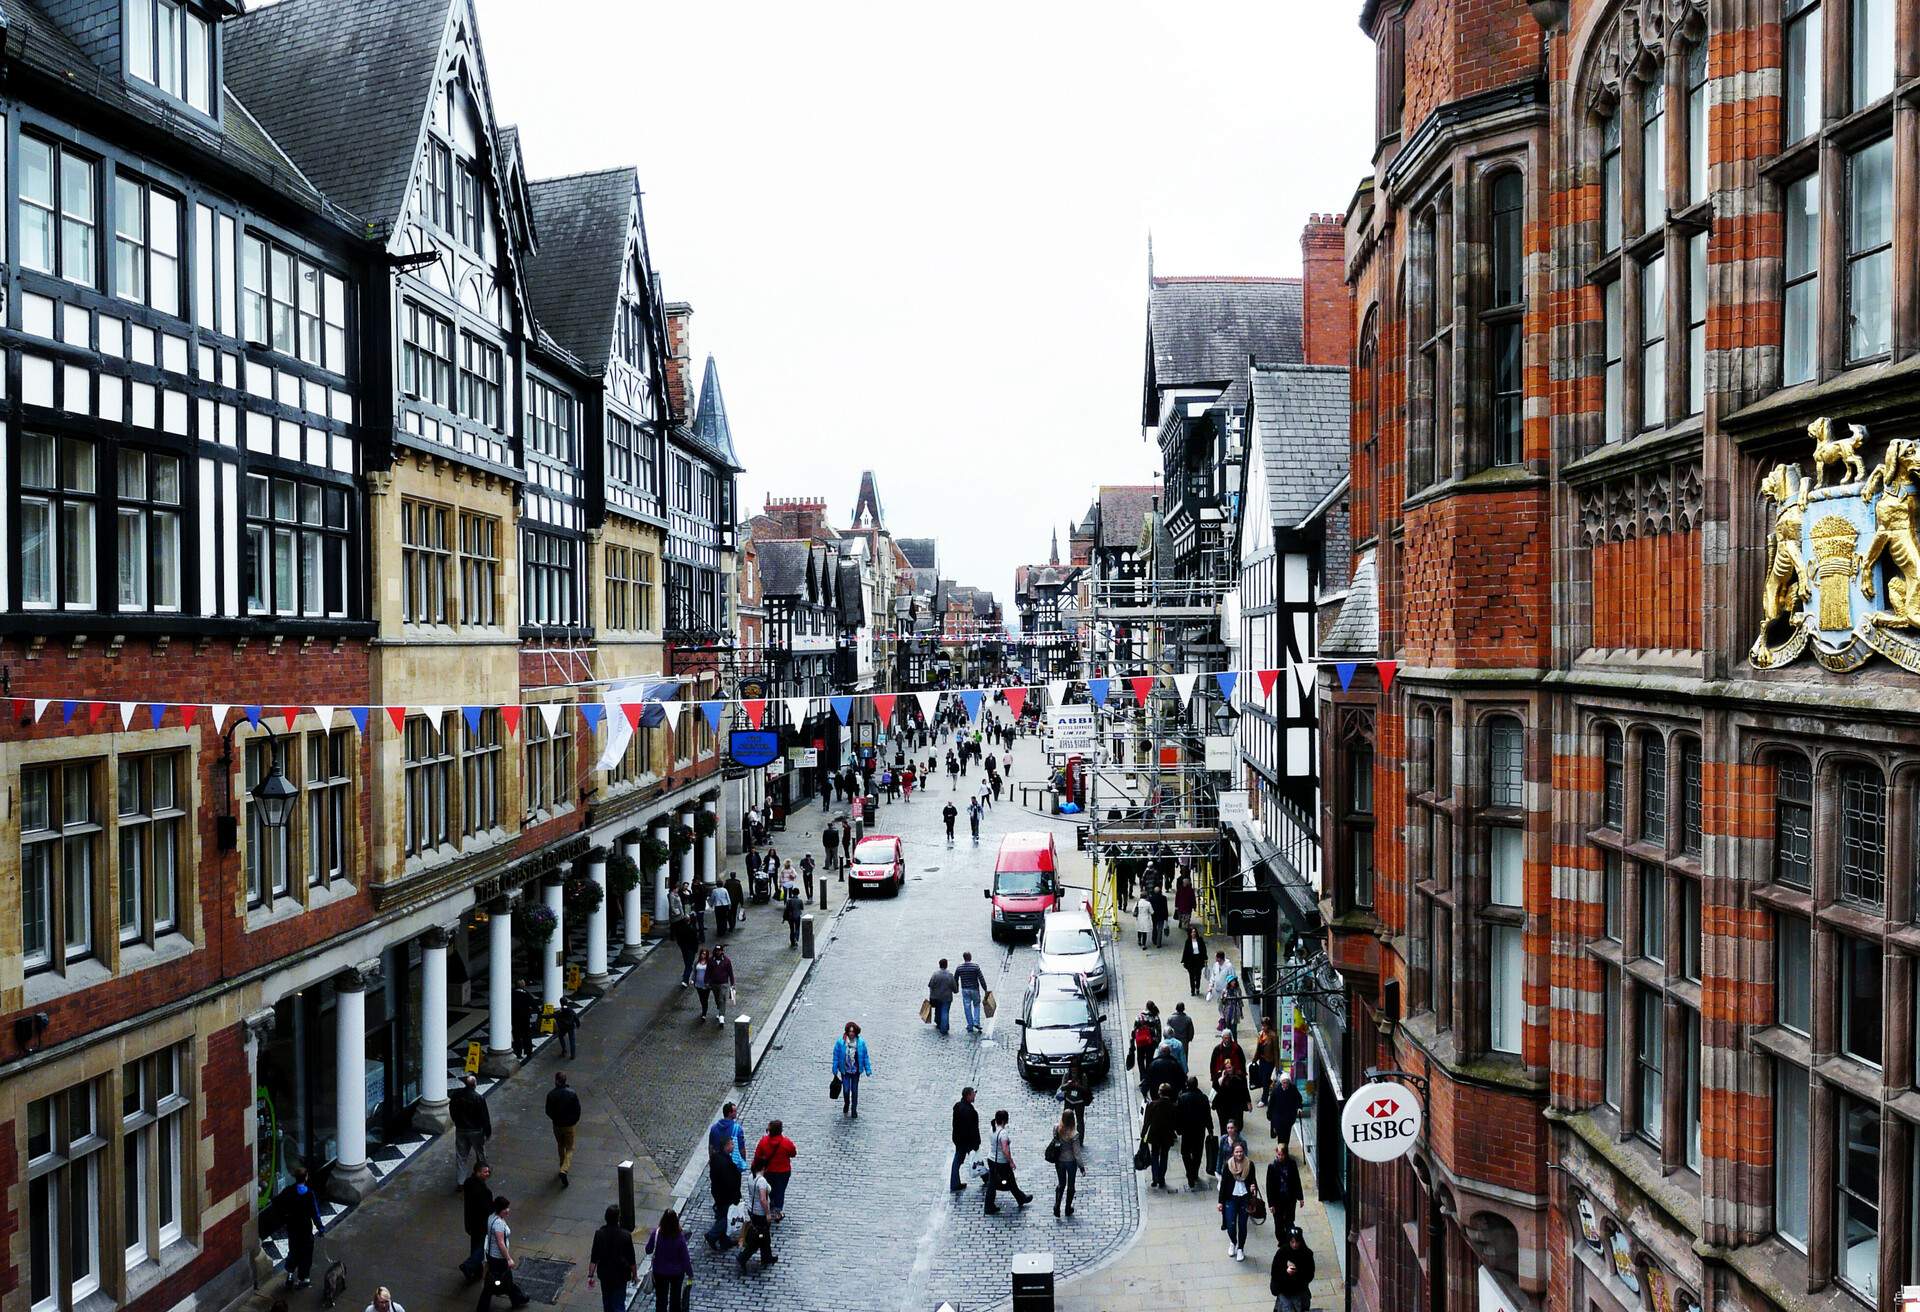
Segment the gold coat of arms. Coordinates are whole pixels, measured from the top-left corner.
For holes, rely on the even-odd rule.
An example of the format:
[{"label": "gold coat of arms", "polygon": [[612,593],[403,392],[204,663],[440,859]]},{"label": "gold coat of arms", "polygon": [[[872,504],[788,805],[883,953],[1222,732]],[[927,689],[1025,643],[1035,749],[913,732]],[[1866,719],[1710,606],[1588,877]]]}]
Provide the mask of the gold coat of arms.
[{"label": "gold coat of arms", "polygon": [[1916,542],[1915,521],[1920,515],[1920,444],[1908,438],[1889,441],[1878,465],[1869,469],[1862,451],[1869,435],[1862,425],[1849,425],[1844,435],[1835,421],[1822,417],[1808,426],[1816,474],[1809,480],[1799,463],[1779,462],[1763,479],[1758,492],[1772,507],[1773,523],[1766,542],[1762,629],[1748,654],[1754,667],[1775,669],[1809,652],[1826,668],[1842,672],[1860,667],[1875,653],[1920,674],[1920,542]]}]

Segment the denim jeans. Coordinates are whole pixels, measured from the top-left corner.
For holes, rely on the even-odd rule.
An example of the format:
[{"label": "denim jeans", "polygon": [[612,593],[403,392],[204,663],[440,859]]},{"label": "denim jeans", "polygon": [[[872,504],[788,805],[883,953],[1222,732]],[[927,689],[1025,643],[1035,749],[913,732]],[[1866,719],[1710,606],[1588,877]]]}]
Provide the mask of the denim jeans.
[{"label": "denim jeans", "polygon": [[1245,1198],[1229,1197],[1224,1205],[1224,1226],[1231,1242],[1237,1247],[1244,1247],[1249,1221]]},{"label": "denim jeans", "polygon": [[983,1003],[981,993],[962,989],[961,996],[966,1024],[969,1030],[982,1028],[982,1013]]},{"label": "denim jeans", "polygon": [[728,1234],[727,1217],[730,1205],[714,1200],[713,1205],[714,1221],[705,1233],[705,1237],[712,1243],[723,1249],[731,1246],[731,1240]]},{"label": "denim jeans", "polygon": [[769,1172],[764,1175],[770,1186],[770,1208],[775,1213],[784,1212],[784,1201],[791,1178],[791,1172]]},{"label": "denim jeans", "polygon": [[1165,1188],[1166,1178],[1172,1144],[1157,1146],[1149,1144],[1151,1164],[1151,1184]]},{"label": "denim jeans", "polygon": [[937,1001],[932,1004],[935,1028],[944,1035],[949,1033],[949,1020],[951,1005],[951,1000],[943,1001]]},{"label": "denim jeans", "polygon": [[950,1170],[950,1189],[955,1192],[959,1191],[965,1186],[961,1178],[961,1168],[969,1154],[967,1150],[956,1147],[953,1154]]},{"label": "denim jeans", "polygon": [[858,1093],[860,1076],[856,1074],[842,1074],[843,1095],[843,1110],[857,1115],[859,1098]]}]

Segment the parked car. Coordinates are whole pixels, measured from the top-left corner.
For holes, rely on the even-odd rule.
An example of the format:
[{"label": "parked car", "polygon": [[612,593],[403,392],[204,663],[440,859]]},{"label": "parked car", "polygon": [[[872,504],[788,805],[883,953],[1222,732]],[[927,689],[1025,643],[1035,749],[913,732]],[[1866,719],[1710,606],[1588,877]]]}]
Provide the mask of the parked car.
[{"label": "parked car", "polygon": [[857,894],[862,887],[885,890],[894,895],[898,894],[905,882],[903,844],[898,836],[886,834],[869,834],[856,844],[848,874],[851,892]]},{"label": "parked car", "polygon": [[1058,1080],[1077,1064],[1092,1080],[1105,1080],[1111,1069],[1110,1051],[1103,1027],[1104,1014],[1096,1009],[1093,995],[1084,977],[1074,974],[1036,972],[1030,979],[1016,1024],[1022,1034],[1016,1049],[1016,1064],[1022,1078],[1029,1083]]},{"label": "parked car", "polygon": [[1086,910],[1057,910],[1044,914],[1038,941],[1039,959],[1038,972],[1045,974],[1077,974],[1083,976],[1094,993],[1104,996],[1108,991],[1110,979],[1107,960],[1106,941]]}]

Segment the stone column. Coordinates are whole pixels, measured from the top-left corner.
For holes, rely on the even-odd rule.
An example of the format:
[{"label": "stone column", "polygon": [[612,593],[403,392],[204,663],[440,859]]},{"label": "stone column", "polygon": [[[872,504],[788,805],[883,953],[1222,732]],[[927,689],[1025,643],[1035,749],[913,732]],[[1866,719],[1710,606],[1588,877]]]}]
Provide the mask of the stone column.
[{"label": "stone column", "polygon": [[513,1055],[512,1032],[512,915],[506,899],[500,897],[489,908],[489,978],[488,982],[489,1016],[486,1049],[482,1069],[490,1077],[499,1078],[509,1074],[517,1064]]},{"label": "stone column", "polygon": [[719,878],[718,853],[718,820],[716,799],[710,797],[701,804],[701,809],[708,815],[714,817],[716,825],[715,833],[699,840],[701,856],[702,878],[709,883],[717,883]]},{"label": "stone column", "polygon": [[544,903],[557,919],[554,931],[543,951],[541,1003],[558,1007],[562,991],[562,963],[565,952],[565,930],[562,883],[558,874],[549,874],[542,879],[542,895]]},{"label": "stone column", "polygon": [[583,980],[583,992],[595,996],[604,992],[610,980],[608,968],[608,925],[610,910],[607,901],[607,871],[606,852],[596,847],[583,860],[586,876],[600,889],[600,902],[588,916],[585,976]]},{"label": "stone column", "polygon": [[[695,842],[689,846],[685,853],[679,859],[676,872],[676,885],[690,887],[694,881],[694,858],[699,843]],[[673,826],[691,829],[690,816],[683,813],[674,817],[672,821]]]},{"label": "stone column", "polygon": [[327,1197],[348,1204],[358,1203],[373,1186],[374,1178],[367,1160],[366,1123],[365,989],[380,979],[380,961],[376,958],[355,965],[334,977],[336,1038],[335,1073],[336,1160],[325,1187]]},{"label": "stone column", "polygon": [[453,934],[451,927],[433,927],[422,936],[421,969],[421,1098],[413,1117],[415,1125],[425,1131],[436,1133],[451,1128],[448,1099],[448,1008],[447,957]]},{"label": "stone column", "polygon": [[653,905],[653,922],[663,935],[668,919],[668,898],[671,858],[669,824],[665,817],[656,821],[652,832],[662,854],[661,862],[655,870],[644,872],[651,884]]},{"label": "stone column", "polygon": [[639,877],[624,895],[623,906],[624,944],[620,959],[623,964],[631,964],[638,960],[644,941],[641,925],[643,903],[642,880],[651,884],[654,872],[639,870],[640,847],[640,834],[636,831],[630,831],[619,839],[622,853],[639,871]]}]

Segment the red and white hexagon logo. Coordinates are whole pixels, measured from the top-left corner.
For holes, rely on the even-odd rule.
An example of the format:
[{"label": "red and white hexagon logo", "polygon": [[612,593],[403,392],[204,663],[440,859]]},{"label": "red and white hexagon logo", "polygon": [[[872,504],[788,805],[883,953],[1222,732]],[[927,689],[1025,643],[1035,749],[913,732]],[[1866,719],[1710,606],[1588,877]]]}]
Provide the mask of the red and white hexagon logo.
[{"label": "red and white hexagon logo", "polygon": [[1398,1105],[1395,1100],[1388,1098],[1374,1099],[1367,1105],[1367,1114],[1370,1118],[1379,1119],[1392,1117],[1398,1109]]}]

